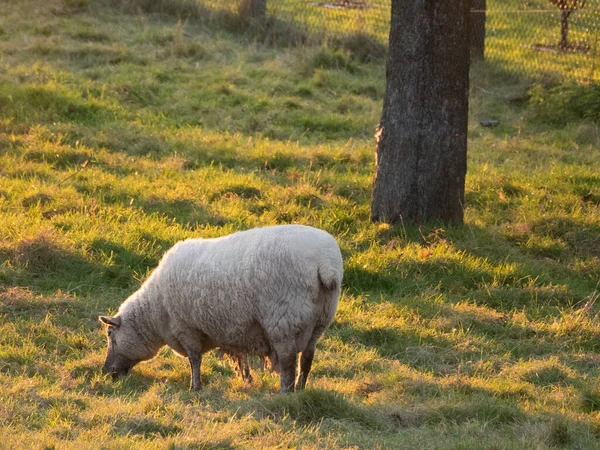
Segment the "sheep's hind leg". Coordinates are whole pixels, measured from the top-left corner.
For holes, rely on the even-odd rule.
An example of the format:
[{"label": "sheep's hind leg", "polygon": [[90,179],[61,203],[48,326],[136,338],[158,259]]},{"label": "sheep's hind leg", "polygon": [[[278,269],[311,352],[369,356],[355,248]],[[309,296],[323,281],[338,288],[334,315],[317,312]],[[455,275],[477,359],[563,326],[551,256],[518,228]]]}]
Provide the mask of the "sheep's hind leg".
[{"label": "sheep's hind leg", "polygon": [[307,379],[311,369],[315,351],[316,344],[316,340],[311,340],[304,351],[302,351],[300,361],[300,370],[297,381],[296,386],[298,390],[303,390],[306,385]]},{"label": "sheep's hind leg", "polygon": [[250,369],[250,365],[248,355],[244,354],[238,354],[236,360],[237,358],[237,363],[238,369],[243,380],[245,382],[249,384],[252,383],[253,379]]}]

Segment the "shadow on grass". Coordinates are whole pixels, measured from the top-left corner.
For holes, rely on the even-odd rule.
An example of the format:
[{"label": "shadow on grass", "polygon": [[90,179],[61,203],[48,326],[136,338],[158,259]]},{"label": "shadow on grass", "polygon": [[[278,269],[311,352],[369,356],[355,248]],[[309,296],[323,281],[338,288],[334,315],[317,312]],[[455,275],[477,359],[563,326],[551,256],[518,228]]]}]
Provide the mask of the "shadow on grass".
[{"label": "shadow on grass", "polygon": [[[253,134],[240,134],[235,137],[235,141],[239,143],[240,148],[230,142],[214,141],[193,138],[189,143],[181,139],[166,138],[162,135],[149,131],[141,125],[128,122],[125,126],[121,123],[113,122],[102,127],[102,129],[93,130],[76,127],[67,131],[64,137],[65,144],[74,145],[80,142],[93,149],[105,149],[111,152],[134,156],[144,157],[156,160],[172,156],[174,152],[184,157],[181,170],[194,170],[212,166],[241,170],[286,173],[292,170],[320,169],[322,168],[343,170],[343,163],[353,163],[350,157],[330,155],[322,152],[316,152],[309,157],[302,155],[275,150],[268,153],[250,152],[244,147]],[[33,153],[30,158],[46,158],[51,164],[56,158],[51,155],[40,155]],[[361,157],[356,163],[364,167],[368,162]],[[103,165],[111,171],[127,169]],[[273,180],[274,182],[289,183],[287,178]],[[66,155],[56,162],[63,165],[62,159],[70,157]]]},{"label": "shadow on grass", "polygon": [[153,14],[174,19],[189,20],[217,29],[221,30],[269,45],[283,47],[304,45],[312,38],[304,25],[291,21],[282,20],[274,16],[268,16],[263,23],[257,23],[238,10],[223,8],[214,8],[189,0],[128,0],[124,1],[106,0],[103,3],[129,14],[136,14],[140,13]]},{"label": "shadow on grass", "polygon": [[[24,281],[34,289],[43,292],[60,290],[82,294],[95,292],[102,287],[109,289],[115,288],[128,290],[139,283],[133,276],[137,273],[145,273],[156,266],[162,255],[173,243],[153,238],[146,252],[136,252],[121,245],[105,239],[94,239],[86,250],[88,257],[72,250],[53,232],[44,230],[13,245],[5,245],[0,248],[0,263],[5,262],[7,266],[3,281],[9,286]],[[31,303],[31,297],[12,295],[15,306],[12,310],[27,309],[28,305],[37,305],[37,301]],[[140,242],[145,237],[140,235]],[[46,305],[47,308],[53,301]],[[56,300],[58,306],[60,301]]]},{"label": "shadow on grass", "polygon": [[[568,218],[560,217],[550,217],[536,221],[530,225],[532,232],[543,236],[547,236],[565,244],[566,248],[563,256],[596,257],[600,258],[600,226],[579,220],[579,221]],[[530,250],[537,253],[543,250],[535,246]],[[557,255],[559,260],[563,255],[563,251]],[[545,256],[551,256],[547,255],[541,254]]]},{"label": "shadow on grass", "polygon": [[124,191],[119,191],[111,186],[102,186],[91,189],[86,185],[80,184],[75,184],[76,190],[81,193],[92,196],[104,204],[113,205],[118,204],[128,208],[138,208],[146,215],[156,213],[174,220],[180,225],[185,228],[191,229],[207,225],[216,226],[223,226],[227,224],[228,220],[214,213],[208,208],[198,202],[192,200],[174,199],[167,199],[157,196],[141,197],[143,196]]},{"label": "shadow on grass", "polygon": [[324,419],[355,424],[367,429],[383,431],[398,428],[415,428],[428,425],[453,424],[460,424],[477,421],[494,426],[498,426],[525,421],[532,417],[521,408],[506,401],[481,393],[471,400],[464,400],[452,405],[407,407],[403,409],[397,407],[380,409],[358,405],[338,394],[330,391],[308,389],[304,391],[274,397],[261,401],[257,413],[278,420],[288,417],[302,424],[320,424]]},{"label": "shadow on grass", "polygon": [[61,286],[56,287],[65,289],[69,286],[76,284],[84,277],[97,272],[99,267],[67,248],[57,233],[49,229],[44,229],[33,236],[24,238],[20,241],[11,245],[5,243],[0,249],[0,261],[6,262],[16,273],[18,279],[18,273],[26,273],[35,280],[36,285],[50,285],[54,286],[57,279],[61,279]]},{"label": "shadow on grass", "polygon": [[561,414],[543,414],[529,411],[505,399],[498,399],[486,392],[478,392],[467,398],[457,399],[453,392],[448,392],[453,400],[442,404],[434,401],[404,406],[362,406],[330,391],[310,390],[277,396],[261,402],[255,413],[268,417],[276,421],[283,420],[288,417],[304,425],[320,425],[326,420],[345,424],[344,429],[356,424],[365,430],[388,432],[400,429],[412,429],[424,427],[435,427],[458,426],[469,424],[497,429],[503,427],[531,423],[542,424],[547,430],[543,441],[548,445],[560,447],[577,441],[593,430],[593,425]]},{"label": "shadow on grass", "polygon": [[76,302],[74,298],[60,295],[50,296],[43,296],[35,294],[27,289],[16,287],[10,287],[4,288],[0,287],[0,313],[10,314],[11,317],[19,317],[30,318],[35,317],[39,319],[44,317],[49,313],[57,315],[66,315],[83,312],[83,307]]},{"label": "shadow on grass", "polygon": [[91,256],[102,263],[103,270],[101,272],[101,276],[105,283],[113,287],[128,288],[135,284],[139,283],[133,279],[135,273],[145,273],[149,270],[157,266],[160,258],[158,251],[154,252],[156,256],[152,256],[135,252],[118,243],[102,238],[97,238],[92,241],[89,247],[88,251]]},{"label": "shadow on grass", "polygon": [[[477,310],[472,311],[468,308],[456,308],[430,300],[406,304],[423,322],[425,329],[422,333],[419,327],[410,325],[406,327],[394,326],[358,326],[350,321],[336,321],[329,330],[345,342],[352,342],[373,350],[383,358],[397,361],[424,372],[442,376],[460,372],[469,373],[488,357],[490,353],[508,356],[515,361],[548,357],[563,352],[587,353],[600,351],[600,333],[592,329],[565,326],[564,330],[560,331],[527,323],[523,324],[512,321],[504,314],[496,312],[492,315],[481,316]],[[572,382],[561,369],[553,368],[532,372],[529,382],[538,385]],[[590,372],[590,365],[597,367],[597,360],[573,361],[569,359],[564,363],[583,374]],[[451,339],[453,332],[465,333],[464,339]],[[348,371],[344,376],[353,375]],[[369,302],[364,307],[369,309]]]},{"label": "shadow on grass", "polygon": [[[345,268],[344,285],[350,295],[366,298],[362,308],[368,308],[383,302],[402,307],[408,308],[425,321],[432,320],[430,327],[439,328],[437,333],[420,333],[412,326],[402,329],[391,326],[359,327],[350,322],[336,322],[332,328],[346,342],[356,342],[375,351],[384,358],[394,359],[422,371],[443,375],[469,369],[474,361],[483,361],[487,345],[493,346],[493,353],[509,355],[516,360],[550,356],[558,351],[597,352],[600,348],[600,334],[588,327],[580,328],[566,322],[562,331],[528,322],[508,320],[514,313],[526,308],[538,319],[553,321],[580,302],[584,309],[590,294],[597,288],[596,283],[584,274],[565,266],[557,268],[554,262],[536,259],[526,252],[517,251],[509,238],[499,245],[502,236],[490,234],[487,230],[473,226],[444,230],[434,225],[427,225],[419,228],[399,226],[385,227],[378,232],[379,244],[383,246],[399,246],[404,243],[419,244],[425,258],[394,260],[379,270],[370,270],[356,264]],[[588,228],[574,220],[544,220],[532,225],[541,233],[575,240],[577,236],[587,245],[600,232],[593,227],[588,235]],[[468,264],[443,257],[429,257],[439,244],[456,247],[465,255],[484,259],[486,264]],[[563,374],[549,368],[546,374],[532,374],[531,383],[542,386],[571,381],[560,379]],[[470,338],[482,344],[461,346],[446,337],[451,329],[468,332]],[[581,257],[575,250],[567,255],[570,259]],[[595,256],[596,246],[587,255]],[[491,269],[509,267],[501,272]]]},{"label": "shadow on grass", "polygon": [[[405,243],[418,244],[423,248],[421,256],[410,262],[401,261],[394,267],[388,267],[382,281],[386,289],[396,287],[396,291],[402,292],[401,285],[409,285],[408,293],[420,293],[428,286],[438,286],[440,292],[463,297],[468,296],[488,306],[505,310],[528,305],[543,306],[570,306],[595,290],[595,279],[590,277],[589,268],[580,270],[572,268],[583,258],[593,262],[598,259],[600,229],[597,225],[566,218],[546,218],[529,224],[505,229],[492,234],[488,229],[470,224],[460,227],[448,227],[437,224],[428,224],[418,227],[398,225],[378,231],[380,246],[398,246]],[[530,241],[533,236],[548,237],[564,243],[562,256],[559,260],[537,253],[538,247]],[[439,244],[459,251],[465,257],[454,260],[435,256],[434,251]],[[481,260],[483,265],[466,267],[467,258],[473,261]],[[358,275],[364,280],[368,279],[368,274],[361,274],[358,268]]]},{"label": "shadow on grass", "polygon": [[401,330],[397,328],[381,326],[362,328],[358,328],[346,320],[345,322],[335,322],[331,329],[345,342],[353,341],[367,348],[375,350],[382,358],[396,360],[409,366],[428,373],[433,373],[439,376],[443,376],[457,371],[459,367],[467,362],[481,357],[481,352],[477,350],[457,350],[452,342],[443,337],[421,334],[413,330]]},{"label": "shadow on grass", "polygon": [[268,417],[275,419],[281,419],[287,416],[296,421],[303,424],[313,424],[318,423],[325,419],[330,419],[355,422],[367,428],[380,429],[383,425],[372,410],[355,404],[347,400],[343,396],[331,391],[309,389],[291,394],[277,396],[265,400],[260,403],[261,411]]},{"label": "shadow on grass", "polygon": [[[354,424],[364,429],[382,432],[404,429],[420,428],[426,426],[433,427],[458,426],[476,423],[486,427],[495,428],[542,421],[548,429],[546,443],[551,446],[560,446],[578,440],[579,433],[592,431],[590,425],[563,415],[552,415],[532,413],[505,399],[496,398],[488,392],[482,391],[474,393],[468,398],[456,399],[453,392],[448,392],[455,400],[450,403],[428,402],[405,406],[365,407],[332,392],[311,389],[304,391],[274,397],[261,402],[255,413],[278,421],[289,417],[300,424],[309,425],[322,424],[324,420],[344,423],[346,428]],[[446,395],[445,391],[453,391],[453,388],[441,388],[440,396]]]},{"label": "shadow on grass", "polygon": [[83,98],[64,89],[53,89],[42,85],[18,84],[3,80],[3,84],[0,90],[0,117],[27,123],[43,121],[51,123],[64,121],[87,125],[91,125],[114,118],[114,113],[100,103]]},{"label": "shadow on grass", "polygon": [[90,43],[82,44],[77,48],[64,48],[52,43],[48,44],[41,42],[31,48],[31,52],[45,58],[55,58],[69,63],[82,69],[92,68],[96,69],[103,66],[114,66],[125,63],[135,64],[140,66],[144,66],[148,64],[148,59],[132,53],[122,47],[98,43]]},{"label": "shadow on grass", "polygon": [[122,436],[139,436],[144,438],[163,437],[171,436],[180,433],[182,428],[174,423],[170,423],[166,420],[158,418],[154,418],[143,415],[133,415],[135,416],[119,419],[112,426],[111,434]]}]

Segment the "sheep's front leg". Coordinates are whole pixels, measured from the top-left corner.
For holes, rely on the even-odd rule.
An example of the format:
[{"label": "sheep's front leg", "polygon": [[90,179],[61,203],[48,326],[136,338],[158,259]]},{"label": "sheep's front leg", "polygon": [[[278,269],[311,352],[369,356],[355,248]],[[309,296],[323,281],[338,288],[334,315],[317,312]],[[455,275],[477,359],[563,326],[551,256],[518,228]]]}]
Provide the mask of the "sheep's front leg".
[{"label": "sheep's front leg", "polygon": [[188,357],[190,362],[191,370],[191,390],[195,391],[199,391],[201,389],[200,368],[202,360],[202,355],[199,353],[191,353]]},{"label": "sheep's front leg", "polygon": [[295,385],[297,358],[297,352],[290,346],[281,346],[277,351],[277,358],[279,363],[280,375],[280,393],[294,392]]}]

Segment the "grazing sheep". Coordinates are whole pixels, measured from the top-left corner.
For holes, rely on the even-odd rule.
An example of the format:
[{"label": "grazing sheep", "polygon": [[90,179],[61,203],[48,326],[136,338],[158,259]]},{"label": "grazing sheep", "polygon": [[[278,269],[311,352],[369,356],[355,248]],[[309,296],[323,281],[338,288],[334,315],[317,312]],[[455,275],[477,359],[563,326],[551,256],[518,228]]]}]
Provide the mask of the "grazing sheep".
[{"label": "grazing sheep", "polygon": [[[268,357],[271,366],[280,373],[280,391],[285,392],[304,388],[310,371],[317,341],[332,321],[337,307],[343,272],[341,252],[334,238],[324,231],[301,225],[284,225],[247,230],[217,239],[190,239],[179,243],[169,250],[145,283],[121,305],[115,317],[99,317],[107,325],[108,349],[104,370],[115,375],[125,373],[137,363],[154,357],[162,346],[168,345],[181,355],[189,358],[192,373],[191,388],[196,391],[201,387],[200,368],[203,353],[218,347],[229,355],[250,354]],[[297,353],[301,353],[299,374],[296,382]]]}]

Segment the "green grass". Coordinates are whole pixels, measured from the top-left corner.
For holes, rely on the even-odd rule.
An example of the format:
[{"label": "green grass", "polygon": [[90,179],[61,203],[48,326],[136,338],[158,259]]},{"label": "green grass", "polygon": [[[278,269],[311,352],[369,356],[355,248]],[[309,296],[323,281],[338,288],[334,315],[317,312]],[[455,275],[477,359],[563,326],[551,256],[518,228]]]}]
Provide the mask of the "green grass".
[{"label": "green grass", "polygon": [[[483,65],[473,66],[465,220],[463,228],[430,224],[417,228],[369,223],[369,203],[374,164],[374,131],[381,112],[385,69],[381,59],[366,63],[359,53],[335,44],[280,45],[254,30],[234,31],[225,15],[214,21],[191,17],[178,31],[178,15],[187,16],[168,1],[156,2],[162,9],[149,13],[98,1],[29,0],[5,4],[0,23],[0,416],[1,448],[84,448],[408,448],[455,449],[598,448],[600,352],[598,305],[600,269],[600,129],[596,122],[572,108],[557,120],[553,92],[535,89],[529,102],[530,83]],[[278,377],[255,370],[253,385],[245,385],[228,365],[208,353],[203,366],[204,390],[190,393],[188,364],[168,350],[115,382],[101,373],[106,343],[96,316],[112,312],[141,284],[170,245],[189,236],[213,237],[256,226],[294,222],[323,228],[338,238],[345,260],[344,288],[335,322],[319,343],[308,391],[285,396],[277,395]],[[487,129],[478,124],[484,118],[501,120],[499,128]],[[577,105],[577,92],[568,105]]]}]

